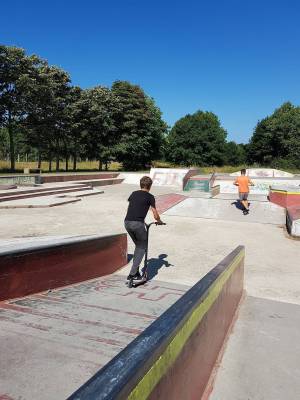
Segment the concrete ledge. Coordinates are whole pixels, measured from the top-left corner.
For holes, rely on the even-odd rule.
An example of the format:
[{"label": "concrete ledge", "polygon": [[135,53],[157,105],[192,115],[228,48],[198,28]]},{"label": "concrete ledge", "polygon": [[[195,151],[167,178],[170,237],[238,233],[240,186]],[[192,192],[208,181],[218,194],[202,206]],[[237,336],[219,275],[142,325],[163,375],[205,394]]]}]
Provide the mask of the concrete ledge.
[{"label": "concrete ledge", "polygon": [[287,229],[290,235],[296,237],[300,237],[300,206],[295,206],[293,207],[288,207],[286,211],[286,223]]},{"label": "concrete ledge", "polygon": [[220,194],[220,185],[216,185],[212,187],[211,188],[210,193],[211,191],[211,197],[214,197]]},{"label": "concrete ledge", "polygon": [[81,191],[85,191],[88,189],[93,189],[89,186],[83,186],[82,184],[82,186],[75,188],[55,189],[57,188],[48,188],[48,190],[38,190],[32,191],[26,194],[18,194],[18,192],[17,191],[15,195],[5,196],[1,196],[0,194],[0,202],[8,202],[17,200],[21,200],[31,198],[46,196],[55,195],[53,194],[71,193]]},{"label": "concrete ledge", "polygon": [[42,169],[40,168],[25,168],[23,170],[25,175],[26,174],[40,174],[42,173]]},{"label": "concrete ledge", "polygon": [[39,183],[39,175],[1,175],[0,178],[0,184],[2,184],[15,185],[13,184],[19,185],[28,184],[33,185],[37,183]]},{"label": "concrete ledge", "polygon": [[51,190],[59,191],[63,190],[68,189],[88,188],[90,186],[85,183],[83,184],[79,183],[81,184],[76,184],[59,186],[55,186],[45,187],[40,186],[28,189],[18,188],[16,189],[18,190],[11,190],[5,191],[5,192],[1,190],[0,193],[0,199],[5,198],[3,197],[8,197],[16,195],[21,195],[38,193],[47,192]]},{"label": "concrete ledge", "polygon": [[18,186],[14,184],[8,185],[4,185],[0,184],[0,191],[3,190],[7,190],[16,189],[17,187]]},{"label": "concrete ledge", "polygon": [[0,209],[15,209],[20,208],[24,209],[33,208],[47,208],[76,203],[82,200],[78,197],[68,198],[67,197],[63,199],[58,197],[52,196],[48,197],[41,197],[43,198],[35,197],[32,199],[17,200],[12,202],[0,203]]},{"label": "concrete ledge", "polygon": [[114,272],[123,266],[127,263],[127,237],[126,233],[108,236],[91,236],[65,240],[59,243],[38,245],[24,249],[18,247],[9,251],[5,250],[0,253],[0,301],[21,297],[31,294],[68,285],[95,278]]},{"label": "concrete ledge", "polygon": [[[121,178],[113,178],[109,179],[102,179],[88,180],[86,183],[92,186],[93,187],[105,186],[117,184],[121,184],[123,181],[123,179]],[[83,183],[85,183],[84,182],[80,182]]]},{"label": "concrete ledge", "polygon": [[49,183],[57,182],[78,181],[86,180],[105,179],[114,178],[118,177],[119,173],[95,173],[91,174],[66,174],[48,175],[44,175],[40,177],[40,183]]},{"label": "concrete ledge", "polygon": [[274,203],[283,207],[299,206],[300,208],[300,188],[295,186],[296,187],[287,187],[273,186],[270,188],[269,195],[269,200]]},{"label": "concrete ledge", "polygon": [[143,400],[147,399],[164,400],[168,399],[177,400],[193,400],[200,399],[206,387],[243,292],[244,254],[244,248],[240,245],[203,278],[140,335],[117,356],[72,395],[68,400],[82,400],[95,399],[99,400],[118,399]]},{"label": "concrete ledge", "polygon": [[78,198],[85,197],[94,196],[102,194],[104,194],[104,191],[95,190],[94,191],[92,187],[91,189],[75,194],[69,194],[58,196],[56,197],[61,198],[62,197],[68,198],[66,197],[75,198],[73,197]]}]

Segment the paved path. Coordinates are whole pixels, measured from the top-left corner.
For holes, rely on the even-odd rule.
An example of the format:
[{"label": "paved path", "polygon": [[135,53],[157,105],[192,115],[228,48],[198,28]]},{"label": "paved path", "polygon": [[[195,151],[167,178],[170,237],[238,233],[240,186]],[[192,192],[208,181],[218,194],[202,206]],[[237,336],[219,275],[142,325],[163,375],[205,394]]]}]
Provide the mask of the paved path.
[{"label": "paved path", "polygon": [[229,339],[221,365],[218,371],[214,388],[209,400],[291,400],[300,399],[300,349],[299,338],[300,316],[300,306],[298,305],[248,296],[242,305],[234,330]]}]

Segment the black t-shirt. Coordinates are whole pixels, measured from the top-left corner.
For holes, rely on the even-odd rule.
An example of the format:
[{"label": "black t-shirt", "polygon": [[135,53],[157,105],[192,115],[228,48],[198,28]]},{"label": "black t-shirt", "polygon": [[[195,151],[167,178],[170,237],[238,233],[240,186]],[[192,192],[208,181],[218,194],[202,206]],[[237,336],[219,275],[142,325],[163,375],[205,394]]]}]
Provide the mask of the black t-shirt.
[{"label": "black t-shirt", "polygon": [[139,221],[144,222],[146,216],[150,206],[155,208],[155,197],[148,192],[142,190],[138,190],[133,192],[128,199],[129,203],[128,209],[126,214],[125,221]]}]

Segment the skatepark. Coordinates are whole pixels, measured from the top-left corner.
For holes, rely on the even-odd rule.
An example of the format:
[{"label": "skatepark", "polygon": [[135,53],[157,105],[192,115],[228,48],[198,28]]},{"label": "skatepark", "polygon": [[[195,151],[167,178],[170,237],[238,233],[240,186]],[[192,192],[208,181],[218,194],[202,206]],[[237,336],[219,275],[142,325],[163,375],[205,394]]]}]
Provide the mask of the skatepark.
[{"label": "skatepark", "polygon": [[[130,238],[126,236],[123,222],[130,193],[138,189],[139,173],[123,173],[114,175],[81,177],[75,181],[68,176],[57,181],[34,182],[38,186],[22,187],[17,183],[3,181],[2,185],[14,185],[0,191],[0,214],[3,228],[0,233],[0,282],[2,289],[0,301],[0,400],[33,399],[148,399],[181,399],[184,392],[187,399],[294,399],[300,396],[299,350],[297,342],[300,321],[299,260],[300,255],[297,225],[293,225],[293,236],[286,225],[288,212],[297,221],[299,177],[262,171],[253,178],[257,184],[249,198],[251,204],[249,216],[242,214],[232,176],[204,176],[193,170],[164,171],[153,169],[150,173],[154,182],[151,192],[155,195],[157,207],[165,226],[151,226],[149,242],[149,282],[137,288],[128,288],[125,284],[134,248]],[[147,222],[153,221],[149,212]],[[189,190],[184,190],[189,181]]]}]

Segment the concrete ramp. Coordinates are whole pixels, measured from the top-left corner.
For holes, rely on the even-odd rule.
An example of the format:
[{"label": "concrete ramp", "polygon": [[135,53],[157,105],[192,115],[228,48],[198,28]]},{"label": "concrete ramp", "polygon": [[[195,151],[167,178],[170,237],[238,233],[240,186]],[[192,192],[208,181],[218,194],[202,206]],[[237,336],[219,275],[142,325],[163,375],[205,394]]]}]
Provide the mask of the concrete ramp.
[{"label": "concrete ramp", "polygon": [[[300,183],[299,177],[267,177],[269,176],[263,177],[257,177],[257,176],[250,179],[253,181],[254,185],[250,190],[251,193],[254,194],[268,195],[270,187],[276,185],[285,185],[293,187],[299,187]],[[233,184],[236,177],[227,175],[229,176],[217,176],[213,184],[220,186],[220,193],[226,193],[237,194],[237,187]]]},{"label": "concrete ramp", "polygon": [[153,181],[153,185],[156,186],[173,186],[182,188],[183,182],[184,177],[188,174],[189,170],[188,168],[184,169],[180,169],[158,168],[151,168],[150,175],[150,176]]},{"label": "concrete ramp", "polygon": [[124,172],[120,174],[120,179],[123,179],[123,183],[125,184],[138,185],[140,184],[140,180],[143,176],[148,175],[150,174],[146,173],[136,173],[128,172]]},{"label": "concrete ramp", "polygon": [[[246,175],[250,177],[277,177],[282,178],[293,177],[294,175],[288,172],[276,169],[268,168],[249,168],[251,169],[246,169]],[[229,174],[232,176],[240,176],[240,171],[236,172]]]},{"label": "concrete ramp", "polygon": [[169,194],[168,194],[156,196],[156,207],[159,213],[164,213],[164,212],[182,201],[187,198],[187,197],[180,194],[173,193]]},{"label": "concrete ramp", "polygon": [[[248,197],[249,202],[269,202],[267,195],[261,194],[256,194],[250,193]],[[234,201],[238,199],[238,196],[236,192],[234,193],[221,193],[214,196],[214,199],[230,200]]]},{"label": "concrete ramp", "polygon": [[187,182],[190,177],[199,174],[199,169],[187,168],[151,168],[150,176],[153,181],[153,186],[167,186],[180,188],[182,190],[185,186]]},{"label": "concrete ramp", "polygon": [[198,218],[203,218],[221,220],[228,220],[238,222],[251,222],[267,224],[281,225],[285,224],[285,210],[281,207],[269,202],[253,201],[250,200],[250,213],[244,216],[237,199],[227,199],[229,200],[219,199],[188,198],[166,211],[164,214],[170,216],[176,216]]}]

